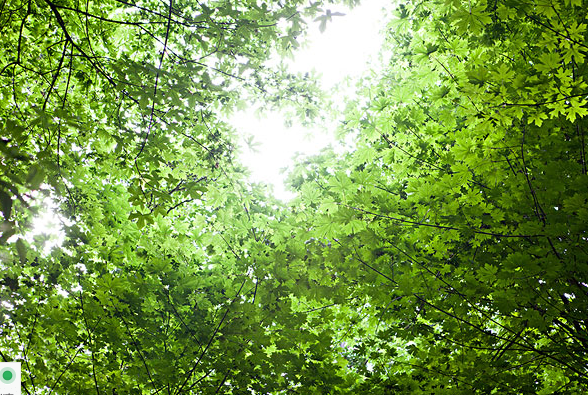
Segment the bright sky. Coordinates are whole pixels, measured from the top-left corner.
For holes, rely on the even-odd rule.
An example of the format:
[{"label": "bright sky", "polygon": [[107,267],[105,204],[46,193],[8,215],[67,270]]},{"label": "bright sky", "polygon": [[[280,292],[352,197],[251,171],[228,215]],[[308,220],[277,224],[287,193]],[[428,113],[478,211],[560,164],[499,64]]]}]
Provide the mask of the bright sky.
[{"label": "bright sky", "polygon": [[[342,81],[348,76],[352,78],[357,77],[370,68],[370,58],[376,64],[378,51],[382,43],[383,13],[382,9],[390,4],[390,0],[363,0],[364,4],[350,10],[342,6],[331,7],[331,12],[343,12],[345,16],[334,16],[322,34],[319,30],[319,22],[309,22],[309,45],[305,48],[297,50],[293,60],[287,62],[291,72],[307,72],[313,69],[322,74],[321,81],[323,88],[330,89]],[[241,135],[254,135],[254,142],[258,143],[257,152],[252,152],[243,143],[241,160],[252,171],[252,181],[271,183],[274,188],[274,194],[277,198],[286,200],[294,196],[285,190],[283,183],[285,176],[280,170],[291,165],[293,156],[298,152],[308,155],[316,154],[334,140],[333,136],[318,128],[308,129],[296,124],[291,128],[284,127],[285,119],[280,113],[266,114],[261,120],[255,116],[254,111],[249,110],[237,113],[231,117],[230,122]]]}]

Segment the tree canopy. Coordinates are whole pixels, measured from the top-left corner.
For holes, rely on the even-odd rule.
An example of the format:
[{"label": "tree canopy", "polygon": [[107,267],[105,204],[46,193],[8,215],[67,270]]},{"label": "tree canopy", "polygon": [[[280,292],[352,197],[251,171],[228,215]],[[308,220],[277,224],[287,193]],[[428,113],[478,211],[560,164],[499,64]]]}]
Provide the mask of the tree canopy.
[{"label": "tree canopy", "polygon": [[[298,161],[287,180],[297,197],[287,204],[273,198],[264,185],[250,183],[236,153],[238,131],[226,124],[222,115],[253,101],[292,108],[309,122],[327,106],[312,77],[267,65],[271,52],[294,53],[311,20],[328,29],[330,1],[140,1],[6,0],[0,7],[1,43],[6,55],[0,60],[0,261],[0,357],[5,361],[21,361],[25,394],[363,394],[580,394],[588,391],[588,188],[585,133],[588,125],[587,20],[584,0],[430,0],[399,2],[387,26],[383,53],[389,54],[381,72],[364,77],[340,118],[337,135],[355,146],[343,154],[327,148],[320,155]],[[45,252],[45,237],[25,237],[45,196],[55,202],[63,223],[65,242]]]}]

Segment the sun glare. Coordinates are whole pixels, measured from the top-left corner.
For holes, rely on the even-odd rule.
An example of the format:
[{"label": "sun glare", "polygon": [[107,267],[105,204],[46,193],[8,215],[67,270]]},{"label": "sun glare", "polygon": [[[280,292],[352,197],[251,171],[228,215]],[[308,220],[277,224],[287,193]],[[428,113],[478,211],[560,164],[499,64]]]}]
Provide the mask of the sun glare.
[{"label": "sun glare", "polygon": [[52,249],[56,246],[59,246],[64,242],[65,234],[62,228],[64,223],[71,225],[66,219],[57,214],[57,204],[49,197],[43,199],[40,205],[41,209],[37,217],[33,219],[32,226],[32,231],[25,234],[25,239],[30,242],[36,239],[42,241],[43,249],[41,253],[45,255],[49,254]]},{"label": "sun glare", "polygon": [[[320,21],[309,22],[308,45],[296,51],[293,58],[285,61],[289,71],[296,73],[315,71],[320,75],[321,88],[329,92],[339,91],[333,97],[336,101],[336,108],[343,108],[344,97],[353,96],[353,87],[358,78],[370,68],[377,67],[377,57],[383,38],[380,32],[383,26],[383,11],[391,2],[383,0],[370,0],[351,10],[343,6],[333,6],[330,10],[332,14],[338,13],[327,23],[325,31],[321,33],[319,29]],[[293,127],[287,127],[284,115],[278,112],[256,116],[254,111],[248,109],[234,114],[229,121],[237,130],[241,138],[242,153],[240,159],[250,169],[252,181],[267,183],[272,186],[275,197],[287,201],[295,195],[285,189],[284,184],[286,174],[283,170],[290,167],[296,154],[313,155],[330,144],[336,144],[332,132],[326,132],[320,125],[310,128],[304,127],[291,120]],[[256,149],[249,148],[252,142]]]}]

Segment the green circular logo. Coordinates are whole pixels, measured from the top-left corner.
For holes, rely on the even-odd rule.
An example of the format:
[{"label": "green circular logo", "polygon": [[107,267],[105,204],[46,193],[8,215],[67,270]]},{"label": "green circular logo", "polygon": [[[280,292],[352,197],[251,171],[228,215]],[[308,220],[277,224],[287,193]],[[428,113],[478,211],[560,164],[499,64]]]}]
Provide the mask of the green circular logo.
[{"label": "green circular logo", "polygon": [[15,379],[16,375],[14,370],[8,367],[3,369],[0,372],[0,381],[3,383],[8,384],[12,383]]}]

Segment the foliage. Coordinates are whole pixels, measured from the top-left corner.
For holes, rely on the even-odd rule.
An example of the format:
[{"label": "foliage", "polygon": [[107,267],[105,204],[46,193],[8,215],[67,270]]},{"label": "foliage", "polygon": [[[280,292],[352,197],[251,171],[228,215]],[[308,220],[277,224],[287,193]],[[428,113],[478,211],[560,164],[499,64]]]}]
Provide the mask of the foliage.
[{"label": "foliage", "polygon": [[[267,253],[263,239],[248,240],[248,229],[261,232],[269,212],[259,186],[254,192],[241,185],[244,170],[234,163],[234,131],[221,121],[220,111],[230,112],[245,97],[278,103],[293,102],[298,108],[317,106],[315,97],[298,95],[301,90],[312,91],[311,81],[264,65],[273,50],[286,53],[299,44],[296,37],[305,31],[305,18],[321,12],[321,1],[307,6],[301,1],[270,2],[246,1],[185,1],[128,3],[119,1],[83,2],[49,1],[5,1],[1,7],[2,45],[7,55],[0,65],[0,114],[1,122],[0,197],[3,219],[0,241],[2,261],[2,359],[23,361],[24,393],[74,393],[215,392],[226,386],[274,391],[293,383],[316,381],[302,355],[321,335],[308,335],[292,348],[292,331],[306,333],[309,329],[274,327],[291,315],[286,290],[278,291],[262,268],[255,276],[253,255]],[[44,255],[42,237],[29,243],[22,237],[44,196],[58,202],[66,233],[63,245]],[[270,357],[273,349],[283,350],[284,355]]]},{"label": "foliage", "polygon": [[[299,197],[287,205],[270,198],[263,186],[248,184],[234,154],[235,132],[222,122],[220,113],[240,105],[243,98],[293,105],[303,115],[320,109],[311,81],[264,65],[271,51],[295,48],[308,17],[322,24],[334,14],[320,3],[252,1],[91,2],[9,1],[1,6],[2,44],[9,56],[0,63],[0,151],[0,202],[4,220],[0,237],[2,307],[0,357],[23,362],[24,394],[353,393],[505,393],[576,394],[588,391],[588,228],[588,180],[585,149],[587,23],[582,0],[417,1],[400,4],[386,34],[390,58],[383,72],[360,83],[358,101],[350,102],[338,134],[354,140],[356,148],[340,155],[330,151],[298,163],[289,180]],[[58,202],[66,235],[64,243],[46,255],[42,238],[28,242],[24,236],[43,194]]]},{"label": "foliage", "polygon": [[588,387],[588,325],[587,186],[585,143],[587,82],[586,63],[586,21],[581,2],[484,2],[425,1],[401,4],[390,26],[388,44],[392,56],[387,70],[365,89],[366,104],[351,103],[340,133],[356,136],[357,150],[340,157],[323,157],[300,166],[290,180],[301,193],[300,206],[323,214],[310,217],[314,237],[333,239],[330,248],[342,286],[350,289],[350,296],[361,297],[372,311],[366,314],[365,332],[353,336],[353,356],[368,362],[373,367],[353,366],[364,378],[354,391],[370,393],[397,391],[403,393],[583,393]]}]

